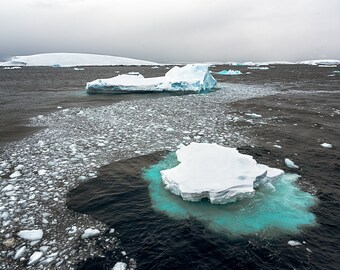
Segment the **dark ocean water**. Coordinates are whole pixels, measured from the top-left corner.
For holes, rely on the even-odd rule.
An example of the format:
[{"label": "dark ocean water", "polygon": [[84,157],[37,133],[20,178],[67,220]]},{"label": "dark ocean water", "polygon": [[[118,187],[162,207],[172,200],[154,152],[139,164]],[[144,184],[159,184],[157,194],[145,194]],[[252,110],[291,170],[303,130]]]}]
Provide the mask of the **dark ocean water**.
[{"label": "dark ocean water", "polygon": [[[228,114],[240,114],[250,111],[271,119],[264,125],[255,125],[245,122],[236,122],[234,124],[250,131],[256,142],[255,146],[245,145],[238,149],[242,152],[253,155],[256,161],[302,175],[297,184],[304,190],[318,197],[318,204],[310,210],[316,215],[317,225],[301,228],[298,234],[279,233],[269,236],[264,233],[252,235],[232,235],[215,232],[209,229],[207,225],[193,218],[183,219],[174,219],[154,209],[151,202],[147,183],[142,177],[143,170],[163,158],[166,153],[160,152],[131,159],[114,162],[101,168],[99,176],[81,184],[69,192],[67,206],[74,211],[88,214],[114,228],[121,242],[121,247],[132,258],[136,259],[138,269],[339,269],[340,261],[340,138],[340,75],[331,76],[334,69],[309,66],[277,66],[267,71],[236,68],[244,72],[250,71],[251,74],[239,76],[215,76],[217,80],[241,84],[271,86],[285,93],[266,97],[235,102],[229,105]],[[89,96],[80,91],[87,81],[100,77],[110,77],[114,71],[118,70],[122,72],[139,71],[139,68],[88,68],[83,72],[70,69],[49,69],[33,68],[18,70],[0,71],[1,111],[0,137],[3,143],[27,135],[26,125],[29,117],[55,110],[57,106],[69,107],[76,106],[96,106],[128,99],[151,98],[156,97],[152,95]],[[78,264],[78,269],[111,269],[118,257],[111,251],[106,251],[105,257],[91,258]],[[282,162],[287,156],[300,166],[300,170],[289,170]],[[156,69],[145,68],[144,73],[157,76],[165,72],[164,68]],[[300,241],[303,245],[292,247],[286,243],[290,240]],[[320,146],[322,142],[333,143],[333,149],[327,149]],[[217,71],[231,67],[216,66],[212,71]],[[281,145],[281,149],[273,147],[274,143]]]}]

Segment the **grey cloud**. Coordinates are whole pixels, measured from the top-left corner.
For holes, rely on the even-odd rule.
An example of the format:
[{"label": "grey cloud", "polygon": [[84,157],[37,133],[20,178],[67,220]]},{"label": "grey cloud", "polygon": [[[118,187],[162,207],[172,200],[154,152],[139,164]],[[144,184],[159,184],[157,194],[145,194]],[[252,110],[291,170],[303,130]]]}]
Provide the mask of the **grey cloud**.
[{"label": "grey cloud", "polygon": [[47,52],[84,52],[116,55],[165,62],[214,61],[242,61],[295,60],[322,58],[340,58],[340,37],[337,33],[340,22],[340,2],[336,0],[302,0],[298,1],[290,0],[283,1],[263,0],[216,0],[212,1],[198,0],[174,0],[170,1],[150,0],[62,0],[58,1],[36,0],[5,0],[6,4],[0,11],[0,30],[1,38],[0,58],[12,55],[20,55]]}]

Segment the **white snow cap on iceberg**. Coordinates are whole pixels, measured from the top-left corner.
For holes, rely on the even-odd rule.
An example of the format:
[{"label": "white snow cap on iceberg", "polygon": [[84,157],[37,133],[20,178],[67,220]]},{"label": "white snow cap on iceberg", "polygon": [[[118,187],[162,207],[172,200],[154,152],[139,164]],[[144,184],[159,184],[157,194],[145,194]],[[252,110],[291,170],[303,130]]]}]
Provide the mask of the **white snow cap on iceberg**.
[{"label": "white snow cap on iceberg", "polygon": [[188,201],[198,201],[204,198],[208,198],[212,204],[223,204],[236,201],[236,200],[253,196],[255,192],[254,188],[272,181],[276,179],[284,173],[282,170],[273,168],[257,163],[252,156],[239,153],[237,149],[220,146],[216,144],[200,143],[192,143],[176,151],[177,158],[180,164],[173,168],[161,171],[162,179],[166,189]]},{"label": "white snow cap on iceberg", "polygon": [[86,66],[103,66],[126,65],[156,65],[156,63],[142,60],[114,56],[102,55],[91,54],[71,53],[43,53],[45,54],[40,54],[24,56],[15,56],[10,60],[6,62],[0,63],[0,66],[54,66],[63,67]]},{"label": "white snow cap on iceberg", "polygon": [[171,69],[162,77],[145,78],[140,74],[128,74],[120,75],[107,79],[99,79],[86,83],[86,89],[90,92],[105,92],[116,93],[137,91],[140,92],[153,91],[157,92],[166,91],[187,91],[198,92],[211,89],[216,85],[216,81],[209,72],[208,65],[202,64],[190,64],[183,67],[176,66]]}]

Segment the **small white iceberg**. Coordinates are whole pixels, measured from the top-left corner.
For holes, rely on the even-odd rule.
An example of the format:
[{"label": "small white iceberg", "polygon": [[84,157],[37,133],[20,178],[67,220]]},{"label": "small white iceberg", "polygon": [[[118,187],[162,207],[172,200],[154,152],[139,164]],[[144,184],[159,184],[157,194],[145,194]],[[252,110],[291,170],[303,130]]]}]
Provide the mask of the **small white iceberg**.
[{"label": "small white iceberg", "polygon": [[299,241],[291,240],[289,240],[288,243],[290,246],[298,246],[302,245]]},{"label": "small white iceberg", "polygon": [[11,67],[5,67],[2,69],[7,70],[11,70],[20,69],[22,68],[18,66],[15,66]]},{"label": "small white iceberg", "polygon": [[43,235],[43,231],[40,229],[36,229],[38,230],[22,230],[17,233],[17,235],[21,238],[31,241],[37,241],[42,239]]},{"label": "small white iceberg", "polygon": [[74,67],[73,69],[76,71],[83,71],[86,69],[84,68]]},{"label": "small white iceberg", "polygon": [[332,148],[333,147],[332,144],[326,143],[322,143],[321,146],[325,148]]},{"label": "small white iceberg", "polygon": [[216,74],[223,75],[241,75],[242,73],[242,72],[238,70],[234,70],[228,69],[230,70],[223,70],[221,71],[216,73]]},{"label": "small white iceberg", "polygon": [[237,149],[220,146],[216,144],[200,143],[192,143],[176,151],[177,158],[180,164],[173,168],[161,171],[162,180],[166,189],[188,201],[199,201],[205,198],[209,199],[211,204],[224,204],[255,195],[255,189],[262,185],[268,184],[281,176],[284,172],[279,169],[271,168],[265,165],[259,164],[254,160],[252,156],[239,153]]},{"label": "small white iceberg", "polygon": [[88,230],[87,228],[81,236],[82,239],[86,239],[91,237],[98,236],[100,233],[101,232],[97,229],[88,228]]},{"label": "small white iceberg", "polygon": [[245,115],[250,117],[253,118],[262,118],[262,115],[254,113],[245,113]]},{"label": "small white iceberg", "polygon": [[253,67],[249,67],[246,69],[255,70],[269,70],[269,67],[261,67],[255,66]]},{"label": "small white iceberg", "polygon": [[113,93],[136,92],[160,92],[164,91],[175,92],[181,91],[198,92],[209,90],[215,86],[217,82],[209,72],[208,65],[198,64],[191,64],[180,68],[176,66],[170,70],[162,77],[144,78],[144,76],[140,74],[128,74],[120,75],[107,79],[99,79],[86,83],[86,88],[89,93]]},{"label": "small white iceberg", "polygon": [[300,167],[296,165],[293,161],[288,158],[285,158],[284,163],[285,161],[286,166],[289,168],[297,169]]}]

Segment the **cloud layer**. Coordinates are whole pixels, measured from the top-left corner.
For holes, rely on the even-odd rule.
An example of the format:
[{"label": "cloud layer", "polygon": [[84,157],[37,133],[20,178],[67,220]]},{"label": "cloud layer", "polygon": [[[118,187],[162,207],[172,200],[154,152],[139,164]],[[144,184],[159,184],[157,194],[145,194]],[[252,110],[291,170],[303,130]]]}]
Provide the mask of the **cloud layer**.
[{"label": "cloud layer", "polygon": [[287,0],[283,1],[271,0],[217,0],[211,1],[201,0],[83,0],[2,0],[0,12],[0,59],[13,55],[21,55],[45,52],[81,52],[106,54],[138,58],[161,62],[212,61],[256,61],[287,60],[294,61],[306,59],[340,58],[340,37],[339,33],[340,17],[340,0]]}]

